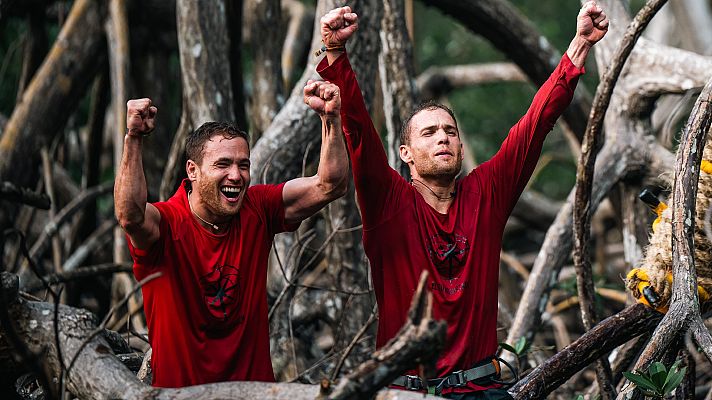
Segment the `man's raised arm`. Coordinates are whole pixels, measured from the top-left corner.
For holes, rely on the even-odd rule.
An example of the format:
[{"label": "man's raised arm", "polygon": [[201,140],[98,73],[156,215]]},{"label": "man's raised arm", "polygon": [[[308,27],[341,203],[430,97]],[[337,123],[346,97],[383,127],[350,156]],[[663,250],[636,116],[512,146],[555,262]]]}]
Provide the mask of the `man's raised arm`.
[{"label": "man's raised arm", "polygon": [[153,106],[150,99],[145,99],[129,100],[127,104],[127,133],[124,139],[124,147],[121,161],[115,182],[114,193],[115,215],[120,225],[128,235],[134,247],[145,250],[158,240],[160,233],[159,227],[160,219],[160,214],[154,206],[147,203],[147,187],[142,162],[142,138],[154,129],[154,119],[158,109]]},{"label": "man's raised arm", "polygon": [[330,11],[320,19],[322,40],[326,49],[326,56],[317,67],[317,72],[325,79],[339,86],[342,102],[341,113],[344,132],[351,161],[353,175],[363,221],[366,226],[371,226],[382,220],[385,212],[392,209],[387,203],[391,192],[394,188],[394,181],[401,178],[389,165],[381,139],[370,118],[359,86],[345,51],[346,42],[358,28],[358,17],[347,5]]},{"label": "man's raised arm", "polygon": [[492,178],[491,182],[495,190],[496,202],[504,219],[508,216],[532,174],[540,155],[545,137],[552,129],[556,121],[570,103],[579,77],[583,72],[583,67],[587,56],[592,46],[604,37],[608,29],[609,22],[603,10],[592,0],[583,5],[578,15],[576,33],[566,53],[555,70],[537,92],[528,111],[511,129],[500,149],[494,157],[474,170]]},{"label": "man's raised arm", "polygon": [[299,222],[315,213],[328,203],[344,195],[348,187],[348,156],[344,140],[340,115],[341,101],[338,87],[328,82],[314,81],[309,81],[304,89],[304,102],[320,116],[322,123],[322,141],[317,174],[311,177],[298,178],[288,181],[283,188],[283,198],[285,209],[285,222],[290,223]]}]

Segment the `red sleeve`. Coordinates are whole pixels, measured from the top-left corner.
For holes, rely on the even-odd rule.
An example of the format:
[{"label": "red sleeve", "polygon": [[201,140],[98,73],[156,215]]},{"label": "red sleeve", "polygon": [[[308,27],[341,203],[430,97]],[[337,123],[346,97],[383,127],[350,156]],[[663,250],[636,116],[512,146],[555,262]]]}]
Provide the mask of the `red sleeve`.
[{"label": "red sleeve", "polygon": [[248,194],[254,202],[265,218],[265,222],[272,235],[279,233],[288,231],[290,232],[295,230],[299,227],[300,223],[290,224],[286,223],[285,218],[285,210],[283,198],[283,191],[284,183],[276,184],[255,185],[249,188]]},{"label": "red sleeve", "polygon": [[158,240],[148,249],[139,249],[134,247],[130,239],[127,234],[126,237],[130,254],[134,262],[134,273],[137,280],[141,280],[144,277],[153,272],[156,267],[162,265],[161,263],[165,246],[165,242],[172,233],[171,226],[175,225],[174,220],[178,217],[168,202],[152,203],[158,210],[161,217],[159,225],[160,234]]},{"label": "red sleeve", "polygon": [[493,201],[502,218],[507,218],[532,174],[539,158],[546,135],[552,130],[556,121],[570,103],[580,75],[584,73],[583,68],[577,68],[565,53],[555,70],[537,92],[528,111],[511,129],[500,149],[495,156],[474,170],[471,174],[480,173],[485,182],[490,182],[493,192]]},{"label": "red sleeve", "polygon": [[393,211],[397,208],[387,202],[394,200],[393,191],[405,182],[403,178],[389,166],[386,153],[379,135],[375,128],[366,108],[355,74],[345,53],[329,66],[325,57],[317,67],[317,72],[325,79],[335,84],[340,88],[342,106],[341,110],[342,124],[350,157],[354,180],[363,222],[366,227],[373,226],[388,217],[387,212]]}]

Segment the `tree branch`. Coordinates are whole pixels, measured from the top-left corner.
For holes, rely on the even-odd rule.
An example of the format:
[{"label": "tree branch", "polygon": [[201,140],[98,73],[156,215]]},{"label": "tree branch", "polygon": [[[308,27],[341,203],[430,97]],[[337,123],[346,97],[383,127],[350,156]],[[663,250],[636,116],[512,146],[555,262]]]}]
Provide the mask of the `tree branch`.
[{"label": "tree branch", "polygon": [[[574,221],[574,262],[576,270],[579,301],[584,328],[589,331],[595,324],[597,319],[594,300],[595,291],[590,256],[590,231],[591,219],[590,202],[596,158],[600,145],[603,122],[616,82],[631,51],[642,32],[659,9],[665,4],[667,0],[649,0],[632,21],[617,49],[612,62],[597,89],[589,117],[589,121],[583,138],[580,158],[577,169],[577,179],[575,192]],[[600,359],[596,366],[596,373],[599,386],[604,399],[615,398],[615,390],[612,385],[610,367],[606,359]]]}]

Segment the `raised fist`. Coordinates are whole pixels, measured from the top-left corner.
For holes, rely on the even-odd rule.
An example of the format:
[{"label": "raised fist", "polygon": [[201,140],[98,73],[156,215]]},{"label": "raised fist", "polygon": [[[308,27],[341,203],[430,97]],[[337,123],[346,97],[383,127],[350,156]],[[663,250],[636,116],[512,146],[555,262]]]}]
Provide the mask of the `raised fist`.
[{"label": "raised fist", "polygon": [[304,102],[320,116],[335,117],[340,115],[341,101],[338,86],[329,82],[323,81],[315,81],[309,80],[304,88]]},{"label": "raised fist", "polygon": [[320,19],[322,42],[328,47],[344,47],[347,41],[358,28],[358,18],[357,14],[351,12],[349,5],[331,10]]},{"label": "raised fist", "polygon": [[157,112],[157,108],[152,105],[152,101],[146,97],[141,99],[132,99],[127,102],[127,113],[126,120],[127,134],[137,136],[144,136],[149,134],[154,130],[155,124],[155,116]]},{"label": "raised fist", "polygon": [[588,42],[591,45],[595,44],[604,37],[608,30],[609,21],[603,9],[594,1],[588,1],[583,6],[579,12],[577,19],[577,35]]}]

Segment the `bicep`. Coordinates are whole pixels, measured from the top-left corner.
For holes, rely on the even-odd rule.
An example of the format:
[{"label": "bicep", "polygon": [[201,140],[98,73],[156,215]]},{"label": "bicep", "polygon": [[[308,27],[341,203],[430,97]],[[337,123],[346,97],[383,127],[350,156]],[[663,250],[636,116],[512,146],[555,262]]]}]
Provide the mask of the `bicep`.
[{"label": "bicep", "polygon": [[134,228],[124,228],[133,246],[138,249],[147,250],[160,238],[160,227],[161,215],[158,209],[153,204],[147,203],[143,221],[141,225]]},{"label": "bicep", "polygon": [[293,223],[297,223],[309,217],[318,211],[329,202],[329,199],[319,187],[319,180],[317,175],[310,177],[304,177],[292,179],[284,184],[282,192],[283,204],[284,204],[285,222],[289,224]]}]

